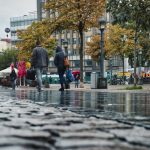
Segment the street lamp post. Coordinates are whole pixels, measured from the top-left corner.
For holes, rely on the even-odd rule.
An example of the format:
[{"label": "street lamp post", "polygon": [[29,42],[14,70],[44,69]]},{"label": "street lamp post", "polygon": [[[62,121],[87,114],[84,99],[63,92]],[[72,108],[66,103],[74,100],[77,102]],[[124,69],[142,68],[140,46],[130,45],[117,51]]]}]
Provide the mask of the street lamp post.
[{"label": "street lamp post", "polygon": [[[125,55],[124,53],[122,57],[122,61],[123,65],[122,63],[123,67],[122,65],[123,69],[122,67],[123,73],[123,77],[122,75],[123,79],[123,84],[125,84],[125,70],[124,61]],[[121,39],[121,40],[123,43],[123,49],[125,45],[125,43],[127,39],[126,35],[123,35]]]},{"label": "street lamp post", "polygon": [[109,58],[110,62],[110,85],[112,85],[112,57]]},{"label": "street lamp post", "polygon": [[99,59],[100,65],[100,74],[99,83],[99,87],[98,88],[104,89],[102,88],[107,88],[107,79],[104,78],[104,31],[106,26],[106,22],[105,17],[104,19],[103,17],[99,19],[100,31],[101,35],[100,44],[100,51],[101,49],[100,54],[100,61]]},{"label": "street lamp post", "polygon": [[142,49],[140,49],[139,52],[139,84],[142,85],[142,77],[141,73],[142,61]]},{"label": "street lamp post", "polygon": [[63,44],[65,51],[65,52],[67,55],[68,57],[68,41],[64,41]]},{"label": "street lamp post", "polygon": [[100,54],[100,77],[104,78],[104,32],[106,24],[106,22],[104,18],[100,18],[99,22],[100,28],[101,37],[100,42],[100,51],[101,49]]}]

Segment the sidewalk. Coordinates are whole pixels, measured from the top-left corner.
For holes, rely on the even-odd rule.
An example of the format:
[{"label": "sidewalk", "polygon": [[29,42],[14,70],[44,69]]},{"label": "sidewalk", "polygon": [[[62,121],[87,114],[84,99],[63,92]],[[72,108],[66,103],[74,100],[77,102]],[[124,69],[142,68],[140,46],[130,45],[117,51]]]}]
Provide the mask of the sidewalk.
[{"label": "sidewalk", "polygon": [[[66,89],[69,90],[84,91],[88,91],[92,92],[93,91],[100,92],[104,91],[109,92],[107,91],[115,92],[119,91],[124,92],[136,92],[134,91],[139,92],[150,92],[150,84],[148,84],[140,85],[144,88],[143,89],[137,90],[126,90],[125,88],[130,86],[134,86],[132,85],[109,85],[109,83],[107,89],[91,89],[91,85],[89,84],[84,84],[84,88],[80,88],[79,86],[79,88],[75,88],[75,87],[74,83],[71,83],[70,85],[70,89]],[[59,84],[50,84],[50,88],[44,88],[44,90],[57,90],[61,87],[60,86]],[[37,88],[33,87],[22,86],[17,88],[18,89],[33,89],[33,90]],[[137,86],[139,86],[138,84]]]},{"label": "sidewalk", "polygon": [[[62,107],[64,106],[54,107],[47,103],[38,102],[34,102],[27,99],[15,99],[14,94],[17,94],[17,91],[23,89],[23,95],[24,92],[36,88],[20,87],[15,92],[9,89],[0,90],[1,95],[0,100],[0,150],[113,150],[150,150],[150,117],[117,118],[112,114],[109,116],[105,116],[104,112],[99,112],[99,114],[92,114],[84,115],[70,110],[69,107]],[[58,85],[51,85],[51,92],[56,92],[52,90],[58,90]],[[38,96],[39,92],[35,92],[31,94],[34,94]],[[89,89],[89,85],[88,84],[84,90]],[[79,91],[80,89],[74,89]],[[73,87],[70,88],[73,90]]]}]

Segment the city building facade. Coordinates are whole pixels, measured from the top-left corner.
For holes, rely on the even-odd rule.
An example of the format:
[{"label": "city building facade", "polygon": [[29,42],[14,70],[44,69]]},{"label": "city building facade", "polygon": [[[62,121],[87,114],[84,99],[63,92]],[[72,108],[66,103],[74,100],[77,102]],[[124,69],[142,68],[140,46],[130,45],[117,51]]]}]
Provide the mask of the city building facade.
[{"label": "city building facade", "polygon": [[14,47],[19,40],[17,36],[17,30],[23,30],[28,29],[26,28],[32,24],[32,22],[38,21],[37,20],[37,14],[35,13],[31,13],[31,14],[18,17],[14,17],[10,18],[10,27],[11,39],[11,43]]},{"label": "city building facade", "polygon": [[46,12],[43,8],[43,7],[46,2],[46,0],[37,0],[37,20],[40,21],[44,18],[46,17]]},{"label": "city building facade", "polygon": [[4,52],[3,51],[3,50],[10,49],[11,48],[11,44],[10,39],[0,39],[0,53]]}]

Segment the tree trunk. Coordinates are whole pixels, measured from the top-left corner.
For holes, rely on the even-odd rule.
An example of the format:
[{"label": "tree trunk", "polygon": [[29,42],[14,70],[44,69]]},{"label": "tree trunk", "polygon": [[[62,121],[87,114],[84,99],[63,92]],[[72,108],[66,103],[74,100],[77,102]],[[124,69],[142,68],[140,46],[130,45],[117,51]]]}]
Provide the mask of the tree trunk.
[{"label": "tree trunk", "polygon": [[137,46],[137,39],[138,41],[137,32],[137,28],[135,32],[134,46],[134,86],[138,85],[137,84],[137,77],[136,72],[137,62],[136,58]]},{"label": "tree trunk", "polygon": [[80,87],[83,88],[84,87],[83,82],[83,24],[81,20],[79,24],[79,28],[80,42],[80,47],[79,51],[80,57]]},{"label": "tree trunk", "polygon": [[122,63],[123,67],[122,65],[123,69],[123,84],[125,84],[125,74],[124,76],[125,72],[124,69],[125,71],[124,66],[124,54],[122,57]]}]

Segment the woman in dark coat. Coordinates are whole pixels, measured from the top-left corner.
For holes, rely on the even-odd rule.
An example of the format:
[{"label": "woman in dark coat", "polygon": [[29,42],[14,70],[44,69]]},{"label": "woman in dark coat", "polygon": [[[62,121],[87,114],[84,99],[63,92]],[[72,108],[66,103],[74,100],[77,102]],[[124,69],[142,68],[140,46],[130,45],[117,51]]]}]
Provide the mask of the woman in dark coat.
[{"label": "woman in dark coat", "polygon": [[15,68],[13,68],[10,74],[10,79],[13,91],[14,89],[15,91],[16,83],[17,75],[14,69]]},{"label": "woman in dark coat", "polygon": [[64,59],[65,55],[61,47],[57,46],[56,49],[56,54],[54,58],[54,63],[57,68],[57,71],[59,76],[61,87],[59,90],[60,91],[64,91],[64,87],[65,81],[64,74],[66,69],[64,65]]}]

